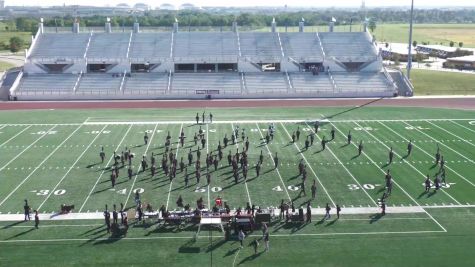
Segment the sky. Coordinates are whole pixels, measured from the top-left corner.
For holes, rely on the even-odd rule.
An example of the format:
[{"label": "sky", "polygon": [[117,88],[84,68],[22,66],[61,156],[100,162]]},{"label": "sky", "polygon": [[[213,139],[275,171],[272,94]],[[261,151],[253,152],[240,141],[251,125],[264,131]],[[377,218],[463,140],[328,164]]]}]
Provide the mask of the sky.
[{"label": "sky", "polygon": [[[171,3],[175,5],[179,5],[185,3],[191,3],[200,6],[283,6],[287,4],[290,7],[356,7],[361,6],[361,0],[337,0],[329,1],[315,0],[311,1],[307,0],[242,0],[183,0],[138,0],[134,1],[122,0],[40,0],[5,0],[6,5],[25,6],[34,6],[69,5],[84,5],[105,6],[107,5],[114,6],[120,3],[126,3],[132,6],[138,2],[147,4],[156,7],[164,3]],[[448,1],[434,0],[415,0],[415,5],[421,7],[436,7],[441,6],[445,7],[456,6],[468,6],[475,7],[475,0],[452,0]],[[397,6],[410,5],[410,0],[366,0],[366,7]]]}]

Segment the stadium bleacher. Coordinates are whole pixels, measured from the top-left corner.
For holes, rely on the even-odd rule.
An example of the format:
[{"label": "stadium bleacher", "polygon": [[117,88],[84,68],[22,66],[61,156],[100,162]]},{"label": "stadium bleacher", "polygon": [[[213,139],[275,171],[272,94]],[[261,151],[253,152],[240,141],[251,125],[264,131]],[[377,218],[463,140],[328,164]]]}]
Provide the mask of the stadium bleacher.
[{"label": "stadium bleacher", "polygon": [[68,74],[30,74],[24,76],[20,82],[18,89],[17,89],[19,94],[23,95],[46,94],[44,95],[59,94],[69,94],[73,93],[74,86],[78,79],[78,75]]},{"label": "stadium bleacher", "polygon": [[175,94],[183,95],[190,94],[194,94],[196,90],[220,90],[220,94],[234,95],[238,95],[242,94],[240,76],[236,73],[208,73],[204,74],[196,73],[175,73],[172,80],[171,91]]},{"label": "stadium bleacher", "polygon": [[35,46],[34,46],[30,55],[30,58],[41,58],[56,59],[79,58],[83,58],[85,53],[87,44],[89,40],[90,34],[84,34],[62,33],[60,34],[46,33],[40,35],[38,40]]},{"label": "stadium bleacher", "polygon": [[249,93],[266,94],[270,96],[275,93],[289,93],[289,87],[285,73],[264,73],[266,74],[258,73],[246,73],[245,78],[246,89]]},{"label": "stadium bleacher", "polygon": [[[222,31],[216,32],[148,32],[129,31],[117,32],[44,33],[39,31],[32,43],[22,74],[23,78],[14,84],[10,92],[11,97],[28,100],[41,99],[60,99],[64,96],[93,99],[146,99],[151,97],[178,98],[202,98],[211,90],[219,97],[278,97],[377,96],[392,96],[396,88],[380,66],[372,62],[383,62],[367,32],[328,32],[324,33],[298,32],[291,33]],[[315,66],[326,72],[313,73]]]},{"label": "stadium bleacher", "polygon": [[102,60],[100,61],[109,60],[114,60],[126,58],[131,33],[93,33],[91,41],[87,53],[87,58],[91,59]]},{"label": "stadium bleacher", "polygon": [[139,34],[134,34],[131,42],[129,58],[135,62],[159,62],[170,57],[171,43],[172,33],[141,33]]},{"label": "stadium bleacher", "polygon": [[131,77],[127,77],[123,88],[124,94],[132,95],[136,94],[141,95],[148,95],[165,94],[167,90],[168,86],[169,79],[169,75],[165,73],[134,73]]}]

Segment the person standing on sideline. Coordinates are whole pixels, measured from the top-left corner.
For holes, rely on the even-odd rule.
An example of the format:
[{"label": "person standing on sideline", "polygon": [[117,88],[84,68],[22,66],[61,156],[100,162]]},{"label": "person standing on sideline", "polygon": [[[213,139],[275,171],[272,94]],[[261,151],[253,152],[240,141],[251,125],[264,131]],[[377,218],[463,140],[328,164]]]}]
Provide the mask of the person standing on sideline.
[{"label": "person standing on sideline", "polygon": [[35,228],[38,229],[39,227],[38,228],[39,224],[39,215],[37,210],[33,211],[35,212]]},{"label": "person standing on sideline", "polygon": [[336,207],[337,217],[338,220],[340,217],[341,208],[338,204]]},{"label": "person standing on sideline", "polygon": [[210,111],[209,117],[210,123],[213,123],[213,116],[211,112]]},{"label": "person standing on sideline", "polygon": [[307,223],[311,223],[311,209],[310,202],[307,203],[307,204],[306,221]]},{"label": "person standing on sideline", "polygon": [[242,229],[241,228],[238,234],[238,239],[240,242],[240,247],[243,248],[243,241],[245,237],[245,235]]},{"label": "person standing on sideline", "polygon": [[105,210],[103,214],[104,214],[105,223],[107,231],[107,233],[110,233],[111,226],[110,219],[110,214],[108,210],[108,206],[106,204],[105,209]]},{"label": "person standing on sideline", "polygon": [[24,221],[28,221],[27,220],[29,221],[31,219],[30,216],[30,211],[31,209],[29,205],[28,206],[28,202],[26,198],[24,201],[25,202],[24,209]]},{"label": "person standing on sideline", "polygon": [[269,252],[269,232],[268,230],[264,236],[265,248],[266,253],[267,252]]},{"label": "person standing on sideline", "polygon": [[324,219],[324,220],[329,219],[330,219],[331,216],[330,213],[331,208],[327,202],[326,205],[325,209],[326,213]]}]

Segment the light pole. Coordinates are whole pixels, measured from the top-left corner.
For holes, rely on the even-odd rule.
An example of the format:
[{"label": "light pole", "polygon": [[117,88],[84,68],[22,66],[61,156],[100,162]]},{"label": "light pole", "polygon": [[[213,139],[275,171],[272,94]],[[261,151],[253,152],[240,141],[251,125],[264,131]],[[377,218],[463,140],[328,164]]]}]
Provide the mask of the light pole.
[{"label": "light pole", "polygon": [[413,18],[414,4],[414,0],[411,0],[411,4],[410,21],[409,39],[408,50],[408,57],[407,72],[407,76],[409,80],[410,78],[410,74],[412,67],[412,42],[413,24]]}]

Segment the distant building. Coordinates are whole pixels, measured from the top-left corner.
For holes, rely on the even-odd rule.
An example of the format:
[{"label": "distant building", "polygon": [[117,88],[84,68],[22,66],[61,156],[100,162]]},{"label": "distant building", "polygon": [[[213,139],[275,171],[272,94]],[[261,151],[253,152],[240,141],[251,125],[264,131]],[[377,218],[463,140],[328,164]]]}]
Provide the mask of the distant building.
[{"label": "distant building", "polygon": [[475,70],[475,56],[471,55],[470,56],[466,56],[451,58],[447,58],[447,61],[443,63],[444,68],[451,68],[465,70]]},{"label": "distant building", "polygon": [[179,8],[181,10],[196,10],[200,8],[198,7],[197,7],[194,5],[190,3],[186,3],[182,4]]},{"label": "distant building", "polygon": [[[407,62],[408,60],[408,44],[404,43],[388,43],[388,45],[386,48],[386,43],[379,43],[378,45],[379,49],[381,49],[383,59],[385,60],[389,60],[394,61],[396,59],[401,62]],[[413,46],[412,48],[413,60],[416,61],[416,57],[418,57],[422,60],[428,59],[429,55],[430,54],[423,52],[419,52],[415,50]]]},{"label": "distant building", "polygon": [[473,55],[473,51],[466,50],[459,48],[440,45],[418,45],[416,49],[416,51],[430,54],[432,56],[442,58],[447,58],[463,56],[469,55]]},{"label": "distant building", "polygon": [[150,10],[150,6],[146,4],[142,3],[138,3],[134,5],[134,9],[143,11],[147,11]]},{"label": "distant building", "polygon": [[5,7],[5,1],[4,0],[0,0],[0,10],[4,9]]},{"label": "distant building", "polygon": [[167,3],[165,3],[159,6],[160,11],[161,10],[176,10],[176,7],[174,5]]}]

